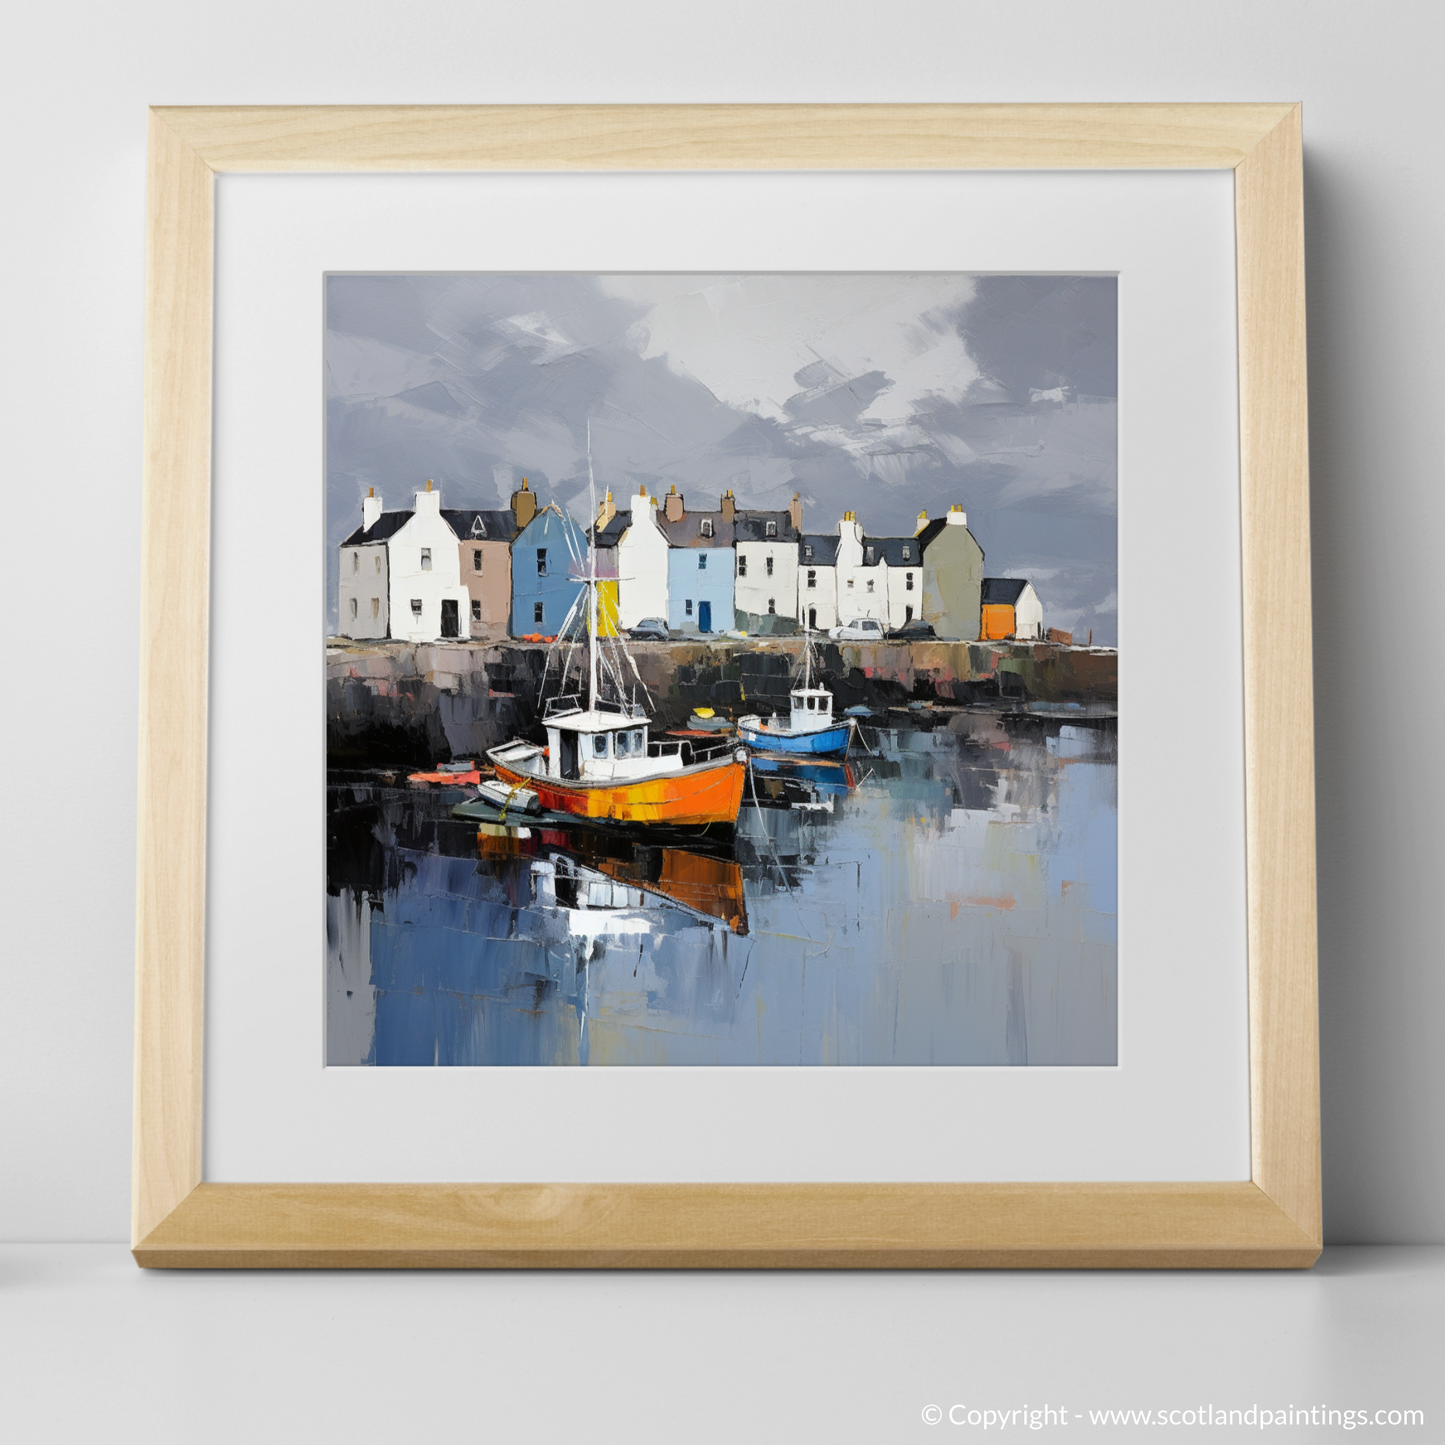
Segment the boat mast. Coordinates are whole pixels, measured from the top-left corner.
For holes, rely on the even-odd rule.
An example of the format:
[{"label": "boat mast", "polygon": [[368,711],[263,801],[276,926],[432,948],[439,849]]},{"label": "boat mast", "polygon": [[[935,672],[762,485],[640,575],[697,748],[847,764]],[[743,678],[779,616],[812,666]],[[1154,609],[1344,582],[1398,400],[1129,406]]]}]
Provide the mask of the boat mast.
[{"label": "boat mast", "polygon": [[589,417],[587,423],[587,455],[589,475],[589,513],[591,522],[589,548],[589,580],[590,602],[589,651],[590,669],[589,708],[596,711],[598,688],[598,619],[596,553],[596,538],[597,516],[595,501],[595,480],[593,474]]}]

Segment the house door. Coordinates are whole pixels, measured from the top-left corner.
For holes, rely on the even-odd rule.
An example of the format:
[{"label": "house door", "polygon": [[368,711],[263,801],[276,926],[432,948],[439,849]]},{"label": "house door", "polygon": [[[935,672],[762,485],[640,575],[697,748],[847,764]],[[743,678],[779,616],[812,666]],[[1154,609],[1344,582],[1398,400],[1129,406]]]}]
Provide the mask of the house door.
[{"label": "house door", "polygon": [[912,605],[905,606],[905,623],[909,622],[913,619],[914,611]]},{"label": "house door", "polygon": [[459,607],[456,599],[442,599],[441,604],[441,637],[446,638],[456,638],[460,637],[459,622]]},{"label": "house door", "polygon": [[817,630],[816,607],[810,607],[808,611],[808,628],[811,630]]},{"label": "house door", "polygon": [[703,600],[698,603],[698,620],[699,632],[708,633],[712,632],[711,621],[711,602]]}]

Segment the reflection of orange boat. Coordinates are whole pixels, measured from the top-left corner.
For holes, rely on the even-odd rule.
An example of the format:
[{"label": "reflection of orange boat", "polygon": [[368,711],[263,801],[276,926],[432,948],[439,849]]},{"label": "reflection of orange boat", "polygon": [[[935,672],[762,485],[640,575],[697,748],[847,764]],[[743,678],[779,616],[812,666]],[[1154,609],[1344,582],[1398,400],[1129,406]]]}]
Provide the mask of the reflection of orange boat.
[{"label": "reflection of orange boat", "polygon": [[476,786],[482,781],[482,775],[475,762],[467,762],[444,766],[435,771],[411,773],[407,780],[414,783],[427,783],[446,784],[458,786]]},{"label": "reflection of orange boat", "polygon": [[720,919],[736,933],[747,933],[747,927],[742,877],[739,865],[733,860],[706,856],[679,849],[660,849],[660,870],[654,878],[625,861],[601,860],[595,865],[609,876],[639,885],[663,895],[695,911]]}]

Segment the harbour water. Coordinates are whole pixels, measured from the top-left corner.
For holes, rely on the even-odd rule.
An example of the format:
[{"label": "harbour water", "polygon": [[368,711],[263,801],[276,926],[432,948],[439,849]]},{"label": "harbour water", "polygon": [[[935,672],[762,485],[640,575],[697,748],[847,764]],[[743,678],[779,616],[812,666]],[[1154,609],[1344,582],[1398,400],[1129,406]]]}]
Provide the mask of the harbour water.
[{"label": "harbour water", "polygon": [[332,772],[328,781],[327,1063],[334,1065],[1113,1065],[1117,1055],[1117,745],[1113,719],[963,707],[864,726],[846,764],[758,763],[732,839],[648,839],[511,819],[480,825],[451,817],[461,789],[407,784],[405,771]]}]

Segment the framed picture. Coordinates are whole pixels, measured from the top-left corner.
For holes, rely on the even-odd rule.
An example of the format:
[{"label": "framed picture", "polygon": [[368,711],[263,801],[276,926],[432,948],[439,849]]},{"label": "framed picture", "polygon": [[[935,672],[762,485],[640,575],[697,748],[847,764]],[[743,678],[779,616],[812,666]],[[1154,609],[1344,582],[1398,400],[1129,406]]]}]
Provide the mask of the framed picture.
[{"label": "framed picture", "polygon": [[[159,109],[151,112],[133,1253],[151,1266],[1308,1266],[1320,1245],[1300,111],[1291,105]],[[325,686],[326,737],[303,720]]]}]

